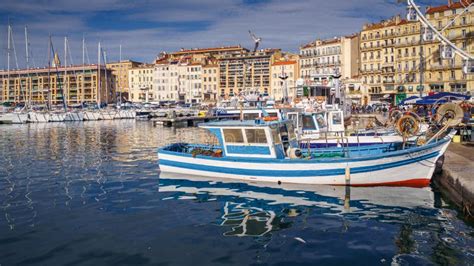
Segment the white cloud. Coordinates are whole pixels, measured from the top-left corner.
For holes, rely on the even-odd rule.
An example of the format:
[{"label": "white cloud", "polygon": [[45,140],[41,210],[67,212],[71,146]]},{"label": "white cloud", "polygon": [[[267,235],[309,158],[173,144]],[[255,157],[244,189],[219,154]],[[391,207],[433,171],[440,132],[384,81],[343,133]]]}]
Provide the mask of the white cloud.
[{"label": "white cloud", "polygon": [[[81,40],[84,32],[88,41],[90,58],[95,61],[97,57],[96,43],[101,40],[108,51],[108,60],[117,60],[119,43],[123,44],[123,57],[151,62],[160,51],[171,51],[184,48],[241,44],[250,48],[253,44],[248,34],[249,28],[263,38],[262,47],[280,48],[296,52],[299,46],[317,38],[326,38],[358,32],[364,23],[389,17],[404,11],[405,7],[390,0],[360,0],[356,1],[346,0],[283,0],[265,1],[259,4],[246,5],[236,0],[200,0],[150,1],[96,0],[85,3],[77,0],[58,1],[60,0],[31,2],[24,0],[18,0],[0,5],[0,11],[9,11],[14,17],[18,54],[23,55],[22,24],[28,24],[31,30],[31,41],[38,66],[46,64],[48,35],[52,33],[59,52],[62,48],[62,36],[68,35],[75,62],[79,62],[82,58]],[[111,11],[116,12],[121,24],[111,29],[112,21],[101,20],[100,15]],[[6,38],[0,40],[2,48],[6,48]],[[24,56],[19,56],[20,65],[24,65]],[[194,30],[191,23],[200,23]],[[6,29],[5,21],[1,28]],[[96,23],[89,23],[93,18]]]}]

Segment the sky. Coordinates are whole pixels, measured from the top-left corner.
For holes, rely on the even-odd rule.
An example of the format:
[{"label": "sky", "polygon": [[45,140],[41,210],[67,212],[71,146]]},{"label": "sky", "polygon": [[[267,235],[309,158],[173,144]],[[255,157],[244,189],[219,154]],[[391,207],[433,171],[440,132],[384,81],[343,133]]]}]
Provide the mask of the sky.
[{"label": "sky", "polygon": [[[118,61],[120,57],[119,47],[122,46],[122,59],[130,59],[142,62],[152,62],[161,51],[171,52],[184,48],[196,48],[238,45],[251,49],[254,44],[248,33],[249,29],[262,39],[261,48],[279,48],[291,52],[298,52],[299,46],[319,38],[324,39],[359,32],[366,22],[376,22],[406,12],[406,5],[394,0],[154,0],[90,0],[86,1],[70,0],[0,0],[0,46],[1,50],[0,69],[7,69],[7,26],[9,21],[12,26],[16,53],[16,59],[12,52],[10,68],[22,68],[26,67],[25,36],[25,26],[27,26],[30,46],[30,66],[39,67],[47,65],[48,59],[48,36],[52,35],[53,47],[59,54],[62,61],[64,56],[64,36],[68,37],[68,61],[77,64],[82,64],[82,37],[86,40],[86,63],[97,63],[97,45],[100,40],[107,57],[107,62]],[[415,0],[421,6],[445,4],[448,0]]]}]

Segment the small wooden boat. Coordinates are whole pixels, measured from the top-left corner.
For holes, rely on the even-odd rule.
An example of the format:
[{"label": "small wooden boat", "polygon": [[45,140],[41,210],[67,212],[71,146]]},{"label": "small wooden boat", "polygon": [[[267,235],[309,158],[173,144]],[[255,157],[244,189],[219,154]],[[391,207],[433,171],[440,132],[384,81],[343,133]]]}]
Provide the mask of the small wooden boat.
[{"label": "small wooden boat", "polygon": [[159,149],[158,153],[160,170],[164,172],[170,172],[182,174],[256,181],[283,183],[316,184],[367,186],[383,185],[388,186],[425,186],[429,184],[436,167],[438,159],[444,154],[454,133],[434,140],[427,144],[420,146],[408,143],[403,144],[392,143],[368,146],[322,149],[300,149],[292,122],[287,120],[279,121],[246,120],[248,121],[227,121],[208,123],[200,125],[216,137],[219,143],[215,145],[207,145],[183,143],[175,143]]}]

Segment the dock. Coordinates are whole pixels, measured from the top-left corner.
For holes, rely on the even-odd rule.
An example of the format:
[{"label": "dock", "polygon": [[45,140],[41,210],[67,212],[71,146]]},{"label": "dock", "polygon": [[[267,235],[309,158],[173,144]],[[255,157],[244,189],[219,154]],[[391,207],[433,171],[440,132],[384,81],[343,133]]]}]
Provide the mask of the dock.
[{"label": "dock", "polygon": [[462,210],[467,217],[474,218],[474,145],[451,143],[445,154],[445,159],[441,175],[436,175],[433,180],[436,185],[440,188],[441,192],[447,196],[450,200]]},{"label": "dock", "polygon": [[201,123],[212,122],[210,121],[231,120],[235,120],[239,119],[240,115],[225,115],[223,116],[185,116],[172,118],[164,117],[155,118],[152,120],[155,126],[160,125],[167,127],[194,127]]}]

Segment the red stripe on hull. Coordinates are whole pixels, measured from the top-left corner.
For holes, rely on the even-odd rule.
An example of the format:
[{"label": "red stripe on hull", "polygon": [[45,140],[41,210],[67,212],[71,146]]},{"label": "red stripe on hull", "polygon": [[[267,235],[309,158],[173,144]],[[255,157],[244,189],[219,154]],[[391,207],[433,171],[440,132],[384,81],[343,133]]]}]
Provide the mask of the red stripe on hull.
[{"label": "red stripe on hull", "polygon": [[388,186],[405,187],[409,187],[420,188],[429,186],[430,182],[430,179],[425,178],[421,178],[419,179],[412,179],[400,181],[391,182],[379,183],[356,184],[350,184],[351,186],[358,187],[363,187],[382,186]]}]

